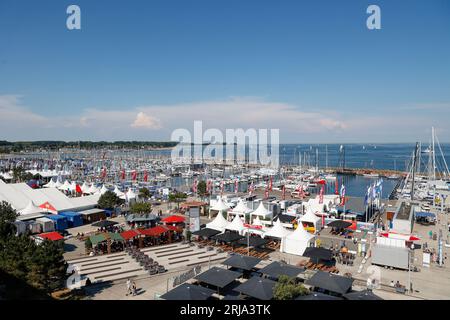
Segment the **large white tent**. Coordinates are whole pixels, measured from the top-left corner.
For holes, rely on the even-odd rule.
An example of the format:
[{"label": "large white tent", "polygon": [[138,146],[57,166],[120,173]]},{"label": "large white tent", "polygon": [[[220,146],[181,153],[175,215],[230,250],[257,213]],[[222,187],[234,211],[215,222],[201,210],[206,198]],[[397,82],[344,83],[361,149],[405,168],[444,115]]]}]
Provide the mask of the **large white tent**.
[{"label": "large white tent", "polygon": [[309,224],[313,224],[314,229],[315,227],[316,232],[319,231],[322,225],[321,220],[322,219],[315,215],[309,206],[307,206],[306,211],[306,213],[300,218],[300,222]]},{"label": "large white tent", "polygon": [[88,192],[86,193],[94,194],[100,190],[94,185],[96,184],[92,184],[88,190]]},{"label": "large white tent", "polygon": [[136,200],[137,196],[133,191],[131,188],[129,188],[126,194],[126,200],[129,202],[133,200]]},{"label": "large white tent", "polygon": [[251,216],[258,216],[264,218],[272,218],[272,212],[267,209],[266,208],[263,203],[262,201],[261,201],[257,209],[251,213]]},{"label": "large white tent", "polygon": [[222,212],[219,212],[215,218],[212,222],[206,224],[206,228],[208,228],[216,230],[223,232],[229,223],[223,216]]},{"label": "large white tent", "polygon": [[283,252],[296,255],[303,255],[304,251],[310,246],[315,236],[307,232],[304,228],[302,224],[298,224],[298,226],[296,230],[287,236],[283,239],[281,244],[280,251]]},{"label": "large white tent", "polygon": [[46,188],[50,188],[55,187],[56,183],[52,180],[54,179],[50,179],[50,181],[48,183],[43,186],[44,187]]},{"label": "large white tent", "polygon": [[231,210],[228,211],[228,216],[233,215],[237,215],[243,218],[245,222],[245,220],[246,216],[250,214],[253,210],[248,207],[247,206],[243,199],[240,199],[237,204],[236,207]]},{"label": "large white tent", "polygon": [[282,239],[292,233],[293,232],[289,230],[282,226],[281,221],[278,219],[277,219],[274,224],[274,226],[264,233],[264,237],[272,237]]},{"label": "large white tent", "polygon": [[209,217],[209,218],[213,217],[211,216],[212,212],[211,211],[217,211],[218,213],[227,212],[230,208],[230,206],[223,201],[222,197],[218,197],[218,199],[215,204],[211,206],[210,210]]},{"label": "large white tent", "polygon": [[242,233],[245,228],[243,223],[239,215],[236,215],[231,223],[228,223],[225,229],[233,231],[237,231],[239,234],[243,234]]},{"label": "large white tent", "polygon": [[116,185],[113,192],[117,195],[116,196],[122,199],[123,199],[127,198],[125,197],[125,193],[119,190],[119,189]]},{"label": "large white tent", "polygon": [[38,206],[31,200],[30,200],[27,206],[23,209],[19,211],[20,215],[24,215],[33,214],[44,212],[44,210]]},{"label": "large white tent", "polygon": [[105,184],[103,184],[100,190],[100,194],[102,195],[108,191],[109,191],[107,187],[106,188]]},{"label": "large white tent", "polygon": [[85,182],[84,181],[81,187],[82,192],[85,194],[89,193],[89,189],[90,189],[89,185]]}]

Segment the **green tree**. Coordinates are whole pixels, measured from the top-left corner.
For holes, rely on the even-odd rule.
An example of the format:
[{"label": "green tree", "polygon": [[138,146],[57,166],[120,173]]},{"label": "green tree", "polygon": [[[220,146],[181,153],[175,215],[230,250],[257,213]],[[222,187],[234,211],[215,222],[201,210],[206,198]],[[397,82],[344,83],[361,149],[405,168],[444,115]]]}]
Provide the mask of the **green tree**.
[{"label": "green tree", "polygon": [[11,206],[10,204],[4,201],[3,200],[0,204],[0,242],[5,240],[14,235],[16,230],[15,226],[13,223],[19,215]]},{"label": "green tree", "polygon": [[142,214],[151,213],[152,209],[152,207],[150,203],[146,202],[137,202],[133,204],[132,204],[129,211],[135,214]]},{"label": "green tree", "polygon": [[291,300],[297,297],[302,295],[306,295],[309,293],[308,289],[303,286],[303,284],[296,283],[295,278],[291,278],[285,275],[280,275],[277,283],[274,288],[274,299],[279,300]]},{"label": "green tree", "polygon": [[204,197],[204,196],[208,195],[207,189],[207,185],[205,181],[201,180],[197,185],[197,192],[200,197]]},{"label": "green tree", "polygon": [[151,194],[148,188],[142,187],[144,188],[139,189],[139,193],[140,197],[144,198],[145,200],[150,198],[151,196]]},{"label": "green tree", "polygon": [[103,209],[112,209],[121,204],[123,202],[122,201],[114,192],[110,191],[106,191],[103,195],[101,195],[98,201],[98,206]]},{"label": "green tree", "polygon": [[175,193],[169,194],[169,201],[172,202],[176,202],[177,204],[177,209],[179,209],[179,203],[183,201],[187,198],[187,194],[179,192],[177,192]]}]

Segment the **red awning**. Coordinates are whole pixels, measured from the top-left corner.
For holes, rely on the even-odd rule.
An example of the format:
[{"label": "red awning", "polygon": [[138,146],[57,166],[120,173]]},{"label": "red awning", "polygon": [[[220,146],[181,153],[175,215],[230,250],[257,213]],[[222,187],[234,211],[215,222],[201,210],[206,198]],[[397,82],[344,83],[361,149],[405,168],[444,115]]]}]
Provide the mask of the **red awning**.
[{"label": "red awning", "polygon": [[120,234],[124,240],[128,240],[140,235],[140,233],[138,231],[134,230],[128,230],[121,233]]},{"label": "red awning", "polygon": [[171,223],[181,223],[185,221],[185,218],[180,216],[173,215],[168,217],[167,217],[161,220],[162,222]]},{"label": "red awning", "polygon": [[139,230],[140,233],[145,235],[148,236],[158,236],[169,231],[169,230],[167,227],[163,226],[157,226],[155,227],[143,230]]},{"label": "red awning", "polygon": [[166,228],[173,231],[178,232],[182,232],[182,228],[170,225],[165,225]]},{"label": "red awning", "polygon": [[42,233],[37,236],[43,239],[50,239],[48,240],[55,241],[62,240],[65,238],[62,235],[57,232],[50,232],[46,233]]}]

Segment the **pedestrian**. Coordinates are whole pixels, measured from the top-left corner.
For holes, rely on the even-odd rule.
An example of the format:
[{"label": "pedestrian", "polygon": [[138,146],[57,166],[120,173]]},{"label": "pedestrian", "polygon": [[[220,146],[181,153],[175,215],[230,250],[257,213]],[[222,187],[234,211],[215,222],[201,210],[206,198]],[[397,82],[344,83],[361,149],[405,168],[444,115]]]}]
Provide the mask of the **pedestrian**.
[{"label": "pedestrian", "polygon": [[126,284],[126,296],[128,296],[131,291],[131,281],[128,277]]},{"label": "pedestrian", "polygon": [[137,290],[135,281],[133,281],[132,284],[132,295],[135,296],[136,296]]}]

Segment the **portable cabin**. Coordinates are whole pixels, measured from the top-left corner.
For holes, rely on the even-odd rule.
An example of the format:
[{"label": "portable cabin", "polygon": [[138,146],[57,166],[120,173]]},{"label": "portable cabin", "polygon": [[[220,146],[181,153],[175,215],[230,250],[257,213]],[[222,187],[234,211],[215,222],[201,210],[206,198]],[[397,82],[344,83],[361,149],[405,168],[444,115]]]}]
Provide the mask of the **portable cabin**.
[{"label": "portable cabin", "polygon": [[47,233],[45,232],[50,232],[55,231],[55,225],[54,221],[46,217],[44,217],[36,219],[36,223],[37,222],[41,225],[42,229],[42,232]]},{"label": "portable cabin", "polygon": [[59,215],[47,215],[46,217],[53,221],[55,225],[55,230],[58,231],[63,231],[67,229],[68,227],[68,221],[66,217]]},{"label": "portable cabin", "polygon": [[61,212],[57,214],[59,215],[67,218],[68,228],[72,228],[82,226],[83,224],[83,219],[81,214],[77,212],[69,211],[65,211],[67,212]]}]

